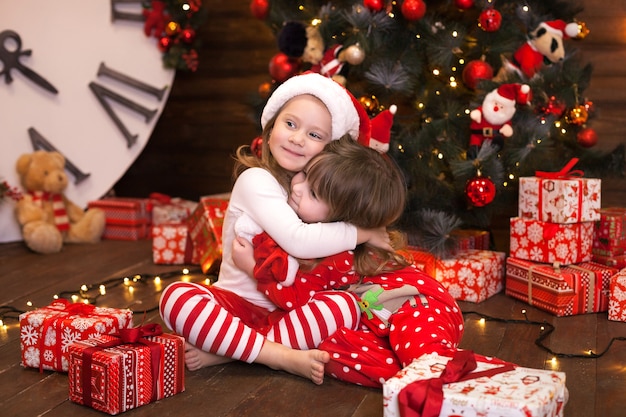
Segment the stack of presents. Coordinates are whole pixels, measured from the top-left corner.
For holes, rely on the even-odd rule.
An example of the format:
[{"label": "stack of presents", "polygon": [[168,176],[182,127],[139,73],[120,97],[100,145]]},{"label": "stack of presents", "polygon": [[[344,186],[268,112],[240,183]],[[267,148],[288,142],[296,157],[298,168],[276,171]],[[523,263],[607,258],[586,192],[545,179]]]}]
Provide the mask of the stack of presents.
[{"label": "stack of presents", "polygon": [[[478,230],[455,230],[457,246],[449,258],[439,258],[413,247],[410,251],[418,267],[442,283],[457,300],[479,303],[501,292],[557,316],[564,316],[608,311],[608,319],[626,321],[626,208],[601,208],[601,180],[562,173],[538,173],[533,177],[520,178],[518,216],[510,219],[510,254],[491,250],[490,232]],[[113,414],[172,395],[184,389],[182,351],[185,342],[178,336],[165,334],[149,326],[130,329],[130,312],[86,306],[77,307],[60,302],[21,316],[23,366],[69,372],[70,400]],[[432,410],[430,415],[539,416],[562,416],[567,397],[564,372],[527,368],[459,349],[453,357],[425,354],[383,384],[384,417],[406,415],[407,410]],[[109,198],[89,203],[104,209],[107,216],[106,239],[152,239],[153,259],[156,264],[199,264],[205,273],[215,270],[221,258],[221,231],[229,195],[206,196],[195,202],[155,195],[147,199]]]},{"label": "stack of presents", "polygon": [[[584,178],[581,173],[569,173],[574,160],[561,173],[537,172],[535,176],[520,178],[519,189],[518,216],[510,219],[510,251],[508,255],[490,250],[479,237],[486,232],[465,230],[460,236],[456,251],[447,259],[439,259],[416,248],[412,253],[422,269],[442,283],[457,300],[480,302],[503,290],[508,295],[558,317],[590,313],[608,312],[608,319],[626,322],[626,207],[601,208],[601,180],[592,178]],[[506,363],[470,352],[475,363],[470,371],[458,372],[459,366],[453,364],[457,357],[444,357],[436,354],[426,355],[409,365],[384,384],[384,417],[410,415],[556,416],[562,416],[567,397],[564,372],[514,366],[509,370]],[[411,414],[415,409],[425,414]],[[426,409],[439,411],[427,414]],[[469,353],[461,350],[458,355]]]}]

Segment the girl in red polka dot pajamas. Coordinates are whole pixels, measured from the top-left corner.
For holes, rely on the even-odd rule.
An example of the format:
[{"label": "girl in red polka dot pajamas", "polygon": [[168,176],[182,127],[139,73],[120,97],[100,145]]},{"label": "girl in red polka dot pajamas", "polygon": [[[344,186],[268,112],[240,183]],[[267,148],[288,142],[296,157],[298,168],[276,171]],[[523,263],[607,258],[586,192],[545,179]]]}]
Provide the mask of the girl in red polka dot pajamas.
[{"label": "girl in red polka dot pajamas", "polygon": [[[354,251],[347,251],[318,260],[302,261],[297,272],[290,265],[293,261],[266,233],[260,233],[254,237],[252,244],[240,238],[233,246],[235,262],[253,272],[259,289],[281,309],[288,311],[306,304],[316,292],[343,288],[358,297],[361,310],[361,326],[356,330],[343,327],[320,343],[319,349],[330,353],[331,359],[324,369],[327,374],[344,381],[366,386],[380,388],[384,382],[413,360],[426,353],[450,353],[459,345],[463,332],[463,320],[462,313],[456,302],[440,283],[408,262],[400,251],[390,252],[360,244]],[[337,141],[331,144],[308,164],[299,180],[294,178],[290,202],[298,214],[309,211],[306,221],[346,221],[364,228],[391,224],[399,217],[404,206],[406,192],[402,175],[392,161],[376,152],[357,144]],[[398,247],[400,239],[394,239],[393,246]]]}]

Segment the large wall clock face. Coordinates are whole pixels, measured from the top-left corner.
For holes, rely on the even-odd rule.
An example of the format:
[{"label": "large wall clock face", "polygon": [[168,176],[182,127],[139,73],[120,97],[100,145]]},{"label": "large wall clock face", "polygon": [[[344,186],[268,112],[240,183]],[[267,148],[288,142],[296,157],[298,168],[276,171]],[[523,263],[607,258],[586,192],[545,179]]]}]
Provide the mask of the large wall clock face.
[{"label": "large wall clock face", "polygon": [[[155,38],[145,36],[142,22],[121,18],[121,13],[141,15],[141,1],[117,0],[21,0],[0,2],[0,95],[0,181],[7,181],[10,185],[20,186],[15,170],[15,163],[20,154],[33,152],[35,148],[59,150],[67,159],[66,169],[71,182],[65,194],[77,204],[85,206],[88,201],[98,199],[108,191],[130,166],[144,148],[164,106],[174,79],[175,71],[164,68]],[[0,203],[0,242],[21,240],[21,233],[14,216],[14,206],[10,200]]]}]

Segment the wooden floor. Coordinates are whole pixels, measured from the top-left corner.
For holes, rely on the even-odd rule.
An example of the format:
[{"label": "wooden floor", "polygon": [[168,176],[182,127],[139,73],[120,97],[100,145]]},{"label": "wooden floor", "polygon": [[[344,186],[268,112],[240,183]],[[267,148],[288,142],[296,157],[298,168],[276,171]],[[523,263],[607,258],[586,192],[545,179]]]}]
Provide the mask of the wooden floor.
[{"label": "wooden floor", "polygon": [[[183,269],[178,266],[159,266],[152,264],[151,241],[124,242],[107,240],[93,245],[73,245],[54,255],[39,255],[29,252],[20,242],[0,245],[0,305],[11,306],[19,310],[29,310],[49,304],[54,295],[69,292],[77,293],[83,284],[88,286],[111,280],[106,295],[97,299],[97,305],[132,309],[135,313],[135,322],[160,322],[156,308],[160,289],[151,279],[153,274],[177,273]],[[274,416],[354,417],[382,417],[382,393],[378,390],[359,387],[328,379],[319,387],[303,379],[255,365],[232,363],[185,374],[186,389],[183,393],[127,412],[127,416],[184,416],[189,415],[253,417]],[[595,359],[560,358],[553,364],[551,355],[533,344],[540,331],[538,326],[487,321],[484,325],[479,322],[480,315],[468,314],[462,347],[529,367],[566,371],[569,397],[565,415],[569,417],[623,417],[626,403],[626,344],[617,341],[602,358]],[[20,367],[19,323],[6,317],[6,328],[0,328],[0,415],[13,417],[54,416],[96,416],[104,414],[68,401],[68,378],[66,374]],[[552,323],[557,329],[545,342],[555,352],[580,354],[589,349],[598,352],[604,349],[612,337],[626,336],[626,323],[609,322],[605,313],[563,318],[556,318],[500,294],[480,304],[460,303],[465,312],[475,311],[493,317],[505,319],[524,319],[521,309],[526,309],[528,320]],[[134,291],[123,285],[113,285],[138,274],[146,277],[133,285]],[[191,273],[190,280],[203,280],[207,276]],[[183,275],[162,280],[161,288]]]}]

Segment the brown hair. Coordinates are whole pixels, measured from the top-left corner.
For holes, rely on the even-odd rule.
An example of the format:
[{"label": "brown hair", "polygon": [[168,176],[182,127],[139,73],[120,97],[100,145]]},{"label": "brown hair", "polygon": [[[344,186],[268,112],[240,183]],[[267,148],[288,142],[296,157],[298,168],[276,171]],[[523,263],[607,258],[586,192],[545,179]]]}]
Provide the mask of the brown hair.
[{"label": "brown hair", "polygon": [[[326,145],[323,151],[312,159],[305,169],[307,180],[319,199],[327,203],[330,209],[328,221],[340,221],[350,223],[360,228],[369,229],[391,226],[397,221],[403,212],[406,200],[406,187],[403,175],[395,162],[388,157],[358,143],[349,137],[345,136]],[[408,261],[396,252],[389,252],[364,244],[357,247],[355,251],[355,270],[363,275],[373,275],[386,270],[394,270],[407,265]],[[395,248],[400,249],[404,244],[404,236],[398,232],[389,233]]]},{"label": "brown hair", "polygon": [[290,182],[295,173],[285,169],[278,164],[272,155],[269,148],[269,137],[274,126],[277,118],[280,113],[280,109],[267,123],[260,136],[262,141],[260,158],[253,152],[250,145],[242,145],[237,148],[235,156],[235,164],[233,174],[235,181],[241,173],[248,168],[255,167],[263,168],[270,172],[284,189],[290,191]]}]

